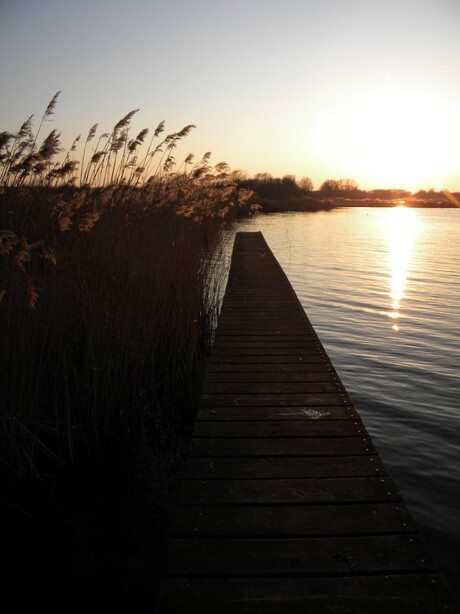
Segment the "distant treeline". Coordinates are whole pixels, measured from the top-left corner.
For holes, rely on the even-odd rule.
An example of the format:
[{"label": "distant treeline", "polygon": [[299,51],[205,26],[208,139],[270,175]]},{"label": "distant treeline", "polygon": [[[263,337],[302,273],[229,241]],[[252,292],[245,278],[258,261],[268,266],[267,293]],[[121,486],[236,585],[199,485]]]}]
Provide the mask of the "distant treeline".
[{"label": "distant treeline", "polygon": [[309,177],[302,177],[298,181],[294,175],[285,175],[281,177],[274,177],[267,173],[259,173],[251,178],[241,175],[238,179],[238,184],[240,188],[248,189],[254,192],[253,200],[259,205],[262,212],[296,211],[303,211],[329,209],[339,206],[395,206],[404,202],[407,206],[422,207],[451,207],[460,205],[460,193],[448,193],[447,191],[421,190],[415,193],[401,189],[382,189],[362,190],[354,179],[328,179],[323,182],[319,189],[315,190],[313,182]]}]

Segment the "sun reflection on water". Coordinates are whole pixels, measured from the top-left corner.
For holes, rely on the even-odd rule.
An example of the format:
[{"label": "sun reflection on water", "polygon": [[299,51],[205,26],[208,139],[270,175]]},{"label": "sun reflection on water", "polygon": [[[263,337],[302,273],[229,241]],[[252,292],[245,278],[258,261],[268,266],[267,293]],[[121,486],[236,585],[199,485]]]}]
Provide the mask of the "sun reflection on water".
[{"label": "sun reflection on water", "polygon": [[391,299],[391,310],[386,313],[392,323],[392,329],[397,332],[399,329],[401,303],[405,296],[407,275],[417,233],[417,223],[414,211],[403,206],[399,206],[390,210],[388,217],[387,230],[389,261],[391,278],[389,295]]}]

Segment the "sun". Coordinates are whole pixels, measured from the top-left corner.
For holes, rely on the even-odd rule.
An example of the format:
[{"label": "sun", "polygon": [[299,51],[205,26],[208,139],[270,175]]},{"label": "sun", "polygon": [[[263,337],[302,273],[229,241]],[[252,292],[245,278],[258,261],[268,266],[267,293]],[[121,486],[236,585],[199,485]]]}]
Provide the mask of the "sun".
[{"label": "sun", "polygon": [[394,187],[413,190],[424,186],[442,188],[442,179],[452,171],[458,162],[458,154],[453,147],[460,135],[460,125],[458,114],[448,101],[433,93],[420,90],[387,87],[367,94],[362,94],[322,113],[314,127],[313,146],[323,163],[342,176],[355,178],[363,187]]}]

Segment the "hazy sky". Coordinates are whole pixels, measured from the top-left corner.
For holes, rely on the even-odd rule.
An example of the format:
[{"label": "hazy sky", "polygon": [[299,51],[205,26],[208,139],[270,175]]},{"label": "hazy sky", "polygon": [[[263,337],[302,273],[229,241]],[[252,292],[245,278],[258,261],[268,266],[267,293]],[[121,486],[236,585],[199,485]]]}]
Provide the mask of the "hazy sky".
[{"label": "hazy sky", "polygon": [[1,130],[14,131],[33,112],[37,120],[56,90],[63,90],[51,125],[60,131],[65,145],[98,121],[101,132],[110,131],[116,121],[132,109],[140,108],[133,124],[133,133],[147,126],[153,129],[164,118],[167,132],[174,132],[190,122],[198,126],[184,142],[183,156],[212,151],[214,162],[224,161],[251,174],[266,171],[278,176],[288,173],[310,176],[317,187],[326,178],[352,177],[363,187],[443,187],[460,191],[460,0],[147,0],[0,0],[0,22]]}]

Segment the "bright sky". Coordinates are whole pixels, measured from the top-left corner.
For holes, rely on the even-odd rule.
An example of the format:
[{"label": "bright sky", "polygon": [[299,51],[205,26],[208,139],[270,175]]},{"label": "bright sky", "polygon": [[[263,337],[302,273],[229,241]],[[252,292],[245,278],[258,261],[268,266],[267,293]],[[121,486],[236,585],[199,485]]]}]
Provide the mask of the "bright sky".
[{"label": "bright sky", "polygon": [[198,157],[210,149],[215,163],[222,160],[249,173],[268,172],[278,177],[286,173],[311,177],[317,188],[325,178],[354,178],[361,187],[442,188],[460,192],[460,0],[205,0],[0,0],[0,76],[2,85],[0,130],[15,131],[32,112],[38,120],[55,91],[63,90],[51,125],[60,131],[66,146],[81,132],[84,139],[90,126],[99,121],[100,132],[107,132],[129,110],[140,108],[133,124],[133,134],[146,126],[152,129],[164,118],[167,132],[173,132],[192,122],[198,128],[184,141],[183,157],[192,152]]}]

